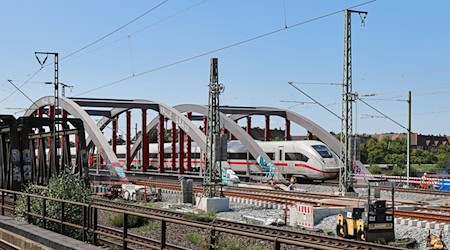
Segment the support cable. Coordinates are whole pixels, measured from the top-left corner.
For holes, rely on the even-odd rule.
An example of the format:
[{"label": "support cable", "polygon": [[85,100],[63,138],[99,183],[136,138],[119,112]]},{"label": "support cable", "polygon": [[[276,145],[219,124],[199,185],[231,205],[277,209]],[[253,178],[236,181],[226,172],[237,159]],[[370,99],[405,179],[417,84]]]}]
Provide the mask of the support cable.
[{"label": "support cable", "polygon": [[289,84],[297,90],[306,96],[314,102],[323,108],[336,117],[340,120],[342,120],[342,118],[338,115],[329,109],[327,107],[316,100],[300,89],[294,85],[290,82],[287,83]]},{"label": "support cable", "polygon": [[363,100],[361,99],[357,99],[366,105],[374,110],[385,118],[393,122],[399,126],[405,129],[405,130],[409,130],[406,127],[389,117],[383,113],[379,110],[374,107]]}]

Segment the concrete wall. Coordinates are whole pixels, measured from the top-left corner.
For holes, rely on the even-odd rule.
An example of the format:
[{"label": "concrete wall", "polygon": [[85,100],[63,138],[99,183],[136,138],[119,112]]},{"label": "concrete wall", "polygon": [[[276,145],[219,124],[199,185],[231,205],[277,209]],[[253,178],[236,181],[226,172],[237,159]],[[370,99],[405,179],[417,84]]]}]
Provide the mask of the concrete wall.
[{"label": "concrete wall", "polygon": [[317,224],[324,218],[332,215],[336,215],[341,212],[345,212],[348,210],[343,207],[315,207],[310,205],[302,204],[298,204],[289,208],[289,214],[290,218],[289,225],[292,226],[298,226],[308,228],[313,228]]}]

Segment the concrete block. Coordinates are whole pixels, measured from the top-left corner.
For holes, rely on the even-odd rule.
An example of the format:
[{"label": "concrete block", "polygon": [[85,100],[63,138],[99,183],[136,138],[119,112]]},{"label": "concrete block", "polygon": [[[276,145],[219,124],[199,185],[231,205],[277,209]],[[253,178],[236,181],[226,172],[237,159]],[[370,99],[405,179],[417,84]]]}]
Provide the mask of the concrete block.
[{"label": "concrete block", "polygon": [[434,229],[439,230],[443,229],[445,224],[443,223],[436,223]]},{"label": "concrete block", "polygon": [[417,227],[422,228],[426,227],[425,226],[425,222],[423,221],[417,221]]},{"label": "concrete block", "polygon": [[436,223],[434,222],[426,222],[425,224],[425,228],[430,229],[434,229]]},{"label": "concrete block", "polygon": [[400,224],[401,225],[407,225],[408,224],[408,220],[406,219],[401,219]]},{"label": "concrete block", "polygon": [[206,211],[215,210],[216,212],[229,211],[230,209],[229,202],[230,204],[229,198],[223,197],[212,197],[214,198],[206,197],[197,197],[196,200],[197,208],[201,210]]},{"label": "concrete block", "polygon": [[289,206],[289,215],[290,219],[289,224],[292,226],[298,226],[310,228],[315,227],[313,226],[317,224],[324,218],[332,215],[336,215],[339,213],[348,211],[347,209],[340,207],[314,207],[310,205],[302,204],[298,204],[295,206]]},{"label": "concrete block", "polygon": [[408,222],[408,226],[412,226],[416,227],[417,225],[417,220],[409,220]]},{"label": "concrete block", "polygon": [[443,229],[445,231],[450,231],[450,225],[448,224],[444,224]]}]

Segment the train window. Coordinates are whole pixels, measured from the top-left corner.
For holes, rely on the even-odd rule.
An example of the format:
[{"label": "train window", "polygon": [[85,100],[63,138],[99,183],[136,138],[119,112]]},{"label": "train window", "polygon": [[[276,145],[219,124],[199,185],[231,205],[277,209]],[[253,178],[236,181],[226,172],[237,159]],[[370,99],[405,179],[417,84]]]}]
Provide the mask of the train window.
[{"label": "train window", "polygon": [[171,153],[164,153],[164,158],[166,159],[170,159],[171,157]]},{"label": "train window", "polygon": [[191,153],[191,158],[194,159],[199,159],[200,157],[200,153]]},{"label": "train window", "polygon": [[312,147],[324,158],[330,158],[334,157],[332,155],[326,146],[322,145],[313,145]]},{"label": "train window", "polygon": [[300,153],[285,153],[285,160],[288,161],[301,161],[306,162],[310,159],[308,157]]},{"label": "train window", "polygon": [[275,153],[271,152],[268,152],[266,153],[271,160],[275,160]]},{"label": "train window", "polygon": [[247,154],[245,153],[228,153],[228,158],[231,159],[247,159]]},{"label": "train window", "polygon": [[117,158],[126,158],[126,154],[116,154],[117,156]]},{"label": "train window", "polygon": [[157,158],[157,154],[155,153],[149,153],[149,158]]}]

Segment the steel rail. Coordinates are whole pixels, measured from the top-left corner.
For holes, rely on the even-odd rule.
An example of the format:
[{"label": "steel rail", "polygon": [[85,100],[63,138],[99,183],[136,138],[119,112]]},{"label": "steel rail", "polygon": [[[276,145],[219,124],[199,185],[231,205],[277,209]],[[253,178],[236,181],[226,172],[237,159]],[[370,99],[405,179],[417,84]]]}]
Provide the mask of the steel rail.
[{"label": "steel rail", "polygon": [[[223,227],[224,229],[233,230],[229,232],[232,233],[235,231],[244,232],[251,232],[261,236],[272,237],[277,237],[281,239],[297,241],[315,245],[315,248],[322,247],[331,247],[334,249],[399,249],[394,247],[365,242],[361,242],[344,239],[340,239],[323,235],[289,230],[284,230],[277,228],[268,227],[228,221],[226,220],[217,219],[213,225],[215,227]],[[125,210],[141,211],[148,215],[159,216],[169,219],[176,219],[180,221],[190,221],[183,218],[183,213],[162,209],[157,209],[133,204],[109,201],[102,199],[95,199],[94,204],[100,207],[106,208],[107,207],[116,209],[119,207]],[[196,222],[200,224],[211,226],[211,224]]]}]

